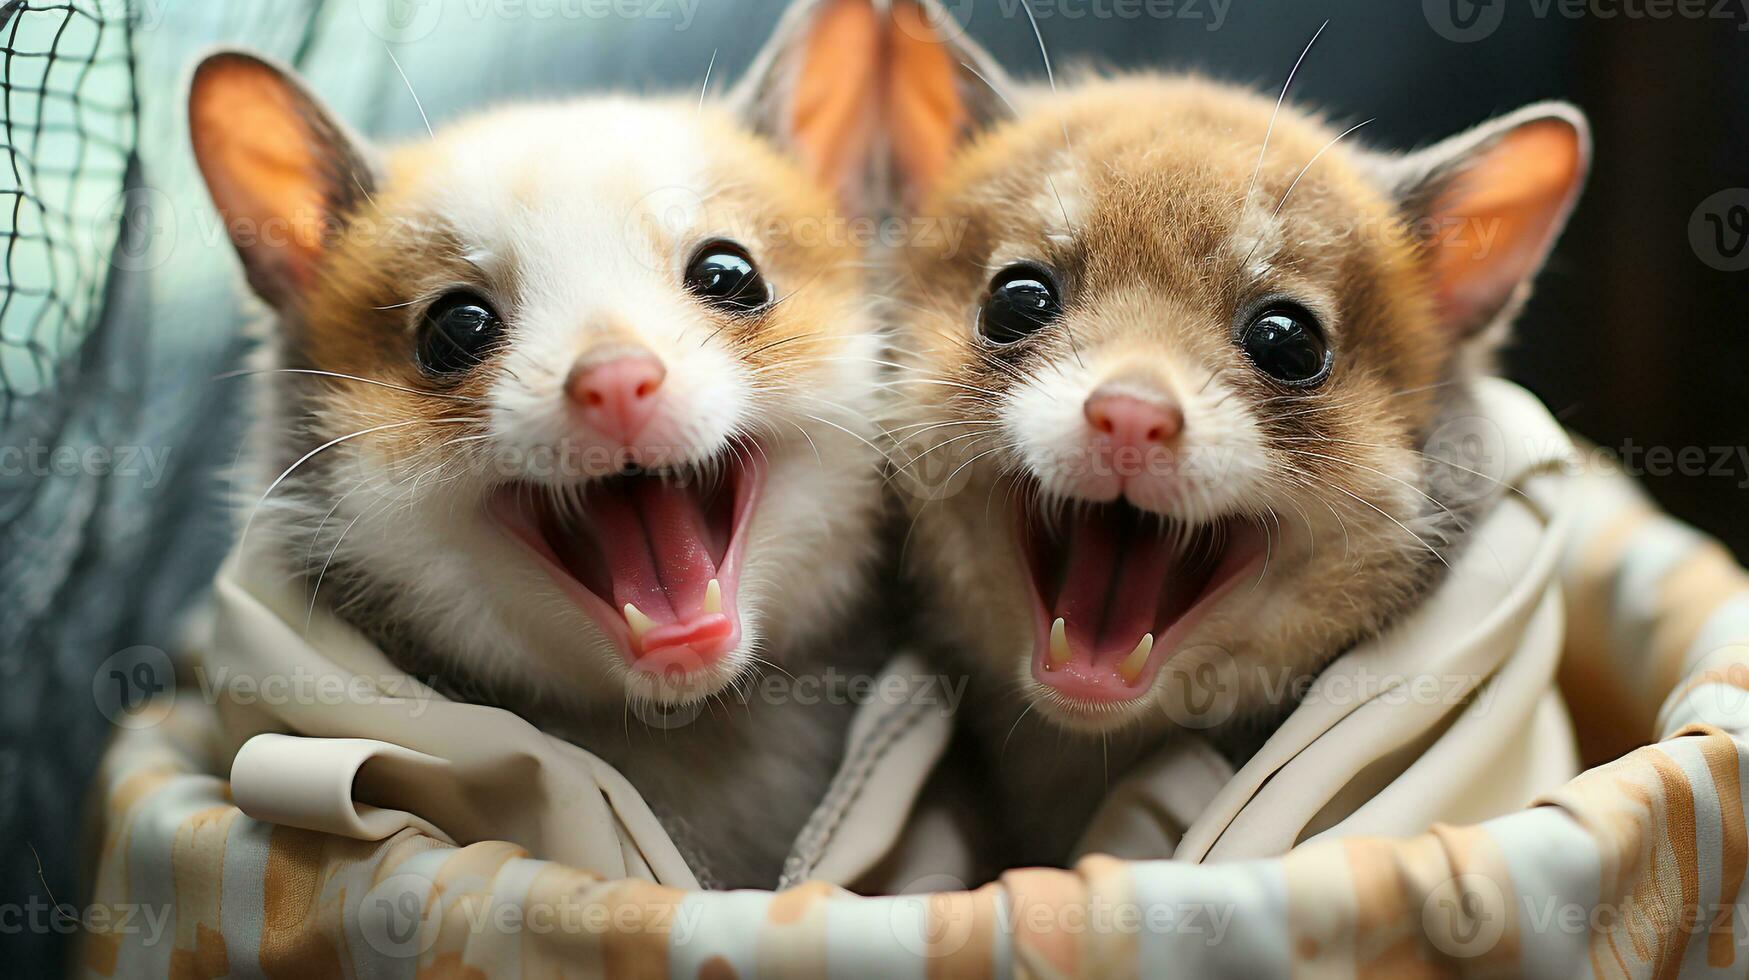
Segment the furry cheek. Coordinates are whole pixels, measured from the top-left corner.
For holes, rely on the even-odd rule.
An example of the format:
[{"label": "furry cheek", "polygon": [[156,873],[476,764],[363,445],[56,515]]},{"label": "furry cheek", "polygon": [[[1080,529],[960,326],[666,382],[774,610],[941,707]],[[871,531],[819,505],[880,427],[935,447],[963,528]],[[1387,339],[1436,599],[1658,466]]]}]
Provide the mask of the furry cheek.
[{"label": "furry cheek", "polygon": [[1114,499],[1122,493],[1122,478],[1098,465],[1090,446],[1091,434],[1082,406],[1097,383],[1097,376],[1074,359],[1055,365],[1056,371],[1035,373],[1006,393],[1000,415],[1005,437],[1016,448],[1022,464],[1047,498],[1074,497],[1102,501]]},{"label": "furry cheek", "polygon": [[[1183,431],[1169,447],[1153,455],[1104,449],[1086,414],[1087,401],[1111,379],[1126,372],[1114,359],[1083,351],[1083,360],[1067,357],[1007,391],[1000,414],[1004,435],[1045,497],[1109,501],[1124,496],[1140,508],[1197,524],[1266,508],[1265,492],[1273,466],[1266,437],[1242,396],[1217,373],[1197,365],[1183,365],[1170,373],[1186,378],[1164,385],[1184,415]],[[1161,363],[1158,353],[1125,362]]]},{"label": "furry cheek", "polygon": [[[719,453],[742,427],[749,409],[747,393],[751,380],[743,363],[713,342],[699,343],[688,330],[677,342],[654,343],[660,334],[652,330],[637,339],[662,362],[668,374],[663,386],[663,406],[639,437],[640,447],[655,465],[701,461]],[[586,478],[612,474],[621,462],[614,441],[600,438],[576,418],[564,391],[568,373],[585,342],[571,337],[562,354],[543,353],[538,342],[519,346],[510,353],[489,394],[492,437],[495,447],[513,457],[532,460],[535,455],[556,454],[581,470],[555,477]]]}]

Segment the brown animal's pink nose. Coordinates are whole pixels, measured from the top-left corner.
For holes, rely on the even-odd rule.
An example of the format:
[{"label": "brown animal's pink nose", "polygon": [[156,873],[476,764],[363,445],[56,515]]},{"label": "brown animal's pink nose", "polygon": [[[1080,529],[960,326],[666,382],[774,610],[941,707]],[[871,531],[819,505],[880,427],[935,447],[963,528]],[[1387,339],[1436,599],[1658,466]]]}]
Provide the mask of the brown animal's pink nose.
[{"label": "brown animal's pink nose", "polygon": [[578,406],[585,421],[603,435],[628,443],[642,431],[658,407],[661,387],[666,377],[665,367],[655,356],[647,353],[622,355],[600,363],[580,363],[572,369],[566,384],[566,396]]},{"label": "brown animal's pink nose", "polygon": [[1131,447],[1144,450],[1170,442],[1180,434],[1184,426],[1183,413],[1178,406],[1169,402],[1156,403],[1125,395],[1096,392],[1085,402],[1084,411],[1089,424],[1097,431],[1108,436],[1115,447]]}]

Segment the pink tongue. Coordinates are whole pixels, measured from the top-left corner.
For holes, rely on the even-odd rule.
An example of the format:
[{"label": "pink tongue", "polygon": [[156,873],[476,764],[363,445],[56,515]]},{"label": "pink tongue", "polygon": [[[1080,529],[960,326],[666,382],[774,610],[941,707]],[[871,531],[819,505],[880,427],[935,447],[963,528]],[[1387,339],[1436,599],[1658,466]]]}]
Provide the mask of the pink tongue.
[{"label": "pink tongue", "polygon": [[1173,563],[1166,539],[1151,528],[1115,522],[1105,513],[1077,515],[1065,530],[1063,575],[1052,614],[1063,619],[1072,654],[1095,661],[1127,654],[1145,634],[1155,630],[1155,616]]},{"label": "pink tongue", "polygon": [[701,496],[695,488],[675,486],[654,478],[634,480],[626,486],[612,488],[591,502],[591,511],[608,567],[615,606],[621,609],[629,603],[658,625],[669,625],[692,619],[700,613],[709,581],[717,576],[717,565],[709,544],[711,538]]}]

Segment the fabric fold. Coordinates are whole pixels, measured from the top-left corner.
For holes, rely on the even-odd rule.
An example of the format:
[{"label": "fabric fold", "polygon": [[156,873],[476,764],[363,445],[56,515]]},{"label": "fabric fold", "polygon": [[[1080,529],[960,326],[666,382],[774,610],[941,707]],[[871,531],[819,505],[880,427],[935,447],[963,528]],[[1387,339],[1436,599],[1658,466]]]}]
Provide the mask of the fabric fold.
[{"label": "fabric fold", "polygon": [[[1535,398],[1507,381],[1485,380],[1475,386],[1476,415],[1458,421],[1452,437],[1471,439],[1481,448],[1464,462],[1475,476],[1495,483],[1493,499],[1430,597],[1386,632],[1342,655],[1312,682],[1305,697],[1255,755],[1216,787],[1206,776],[1210,757],[1170,747],[1122,782],[1097,815],[1077,853],[1164,857],[1196,862],[1273,856],[1315,837],[1416,833],[1437,822],[1470,822],[1513,811],[1578,773],[1571,733],[1545,722],[1564,717],[1553,684],[1563,637],[1559,564],[1567,533],[1563,487],[1574,460],[1570,439]],[[1173,839],[1177,845],[1166,852],[1147,851]]]},{"label": "fabric fold", "polygon": [[[1494,593],[1498,615],[1459,604],[1445,623],[1443,654],[1406,663],[1478,676],[1449,711],[1422,713],[1374,696],[1350,705],[1322,704],[1238,773],[1200,740],[1178,739],[1116,790],[1089,834],[1181,860],[1127,861],[1092,855],[1068,871],[1016,871],[976,891],[920,880],[933,893],[865,898],[820,881],[781,892],[705,893],[661,883],[615,815],[638,813],[584,757],[467,715],[494,744],[444,755],[416,738],[418,689],[398,689],[367,737],[319,711],[278,713],[260,704],[225,706],[232,745],[214,748],[221,721],[194,687],[170,691],[158,725],[119,733],[94,786],[100,838],[79,967],[85,977],[309,973],[402,977],[476,972],[497,976],[749,975],[785,970],[947,978],[1086,973],[1113,977],[1451,974],[1530,977],[1742,975],[1749,932],[1749,710],[1749,578],[1704,538],[1651,508],[1619,473],[1576,471],[1551,484],[1540,464],[1517,470],[1508,512],[1523,546],[1498,555],[1523,586]],[[480,760],[498,756],[535,784],[586,787],[603,811],[625,875],[550,859],[591,849],[545,831],[534,800],[507,800],[506,832],[528,833],[539,849],[458,834],[466,820],[396,785],[481,778]],[[1572,621],[1562,664],[1631,694],[1647,722],[1662,702],[1661,728],[1628,735],[1658,741],[1551,788],[1571,728],[1539,652],[1561,630],[1560,599]],[[336,819],[333,833],[257,821],[239,809],[224,770],[261,748],[248,769],[296,743],[265,741],[238,755],[247,736],[275,730],[297,739],[359,739],[311,784],[327,794],[296,820]],[[869,773],[927,768],[929,724],[889,742],[867,741]],[[231,636],[275,636],[273,622],[303,623],[295,597],[276,614],[248,589],[236,590]],[[1534,804],[1482,822],[1448,823],[1498,800],[1465,798],[1478,757],[1494,760],[1498,793]],[[821,805],[822,826],[853,827],[886,783],[875,777]],[[403,805],[462,844],[456,847],[410,823],[380,839],[359,839],[394,827],[365,805]],[[260,674],[283,650],[209,658],[202,667]],[[915,811],[893,846],[926,867],[931,850]],[[1558,567],[1562,581],[1537,584],[1543,551],[1575,512]],[[370,664],[335,646],[336,656],[290,661],[369,676]],[[1410,831],[1393,830],[1399,805],[1450,816]],[[1481,642],[1508,623],[1520,624],[1510,650]],[[812,869],[834,867],[830,831]],[[1225,859],[1272,846],[1287,851],[1252,860]],[[883,729],[873,716],[858,721],[865,734]],[[929,819],[938,843],[954,835]]]}]

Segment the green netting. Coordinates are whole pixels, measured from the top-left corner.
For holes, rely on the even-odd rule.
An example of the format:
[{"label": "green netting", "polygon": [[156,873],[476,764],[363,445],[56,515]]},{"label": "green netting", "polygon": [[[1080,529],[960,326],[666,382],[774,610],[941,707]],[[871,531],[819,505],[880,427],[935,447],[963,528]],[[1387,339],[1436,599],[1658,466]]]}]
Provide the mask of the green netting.
[{"label": "green netting", "polygon": [[126,4],[120,0],[86,0],[82,4],[8,0],[0,10],[0,117],[7,159],[0,171],[0,237],[4,237],[4,279],[0,286],[0,429],[9,429],[28,404],[53,391],[71,353],[88,334],[98,309],[121,224],[117,217],[124,204],[123,183],[134,147],[137,114],[133,88],[133,52]]}]

